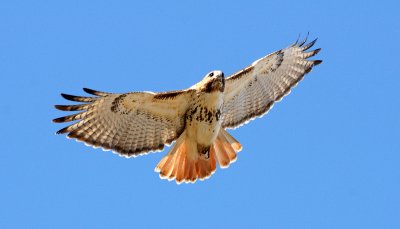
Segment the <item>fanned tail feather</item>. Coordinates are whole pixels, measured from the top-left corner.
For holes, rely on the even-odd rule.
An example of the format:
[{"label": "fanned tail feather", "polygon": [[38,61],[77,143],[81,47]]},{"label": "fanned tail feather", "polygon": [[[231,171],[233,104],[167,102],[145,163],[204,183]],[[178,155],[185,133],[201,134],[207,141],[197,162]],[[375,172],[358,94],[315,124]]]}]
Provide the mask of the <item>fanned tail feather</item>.
[{"label": "fanned tail feather", "polygon": [[242,147],[240,143],[233,137],[223,129],[221,129],[219,134],[214,145],[214,146],[216,150],[218,161],[220,165],[221,168],[225,168],[229,167],[230,164],[236,161],[237,157],[236,153],[242,150]]},{"label": "fanned tail feather", "polygon": [[208,159],[201,157],[198,151],[196,142],[188,138],[185,131],[183,132],[169,152],[158,164],[155,169],[155,172],[159,172],[161,179],[175,180],[179,184],[183,182],[188,183],[193,183],[198,179],[203,180],[208,178],[216,171],[216,163],[217,161],[221,168],[227,168],[232,163],[236,161],[237,157],[236,153],[240,151],[242,148],[241,144],[223,129],[221,129],[214,143],[211,145]]}]

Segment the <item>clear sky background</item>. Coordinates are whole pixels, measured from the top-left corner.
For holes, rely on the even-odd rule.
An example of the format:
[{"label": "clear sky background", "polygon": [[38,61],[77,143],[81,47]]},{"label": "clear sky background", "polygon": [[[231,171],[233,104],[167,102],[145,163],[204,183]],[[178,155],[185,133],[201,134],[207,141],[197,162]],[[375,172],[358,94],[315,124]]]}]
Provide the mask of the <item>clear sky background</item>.
[{"label": "clear sky background", "polygon": [[[399,69],[400,17],[398,1],[198,1],[20,1],[1,1],[0,6],[1,145],[0,172],[0,228],[309,228],[400,228],[400,74]],[[229,169],[218,169],[211,179],[189,185],[161,180],[152,170],[168,150],[133,159],[126,159],[53,134],[65,125],[51,123],[52,119],[66,114],[53,108],[54,104],[69,104],[58,95],[64,93],[84,95],[81,88],[86,87],[109,92],[162,91],[188,88],[197,82],[209,71],[219,69],[229,75],[267,54],[290,45],[301,33],[304,37],[309,31],[311,39],[319,37],[316,47],[323,49],[316,59],[324,59],[281,103],[275,105],[269,114],[230,133],[240,141],[244,147],[237,160]]]}]

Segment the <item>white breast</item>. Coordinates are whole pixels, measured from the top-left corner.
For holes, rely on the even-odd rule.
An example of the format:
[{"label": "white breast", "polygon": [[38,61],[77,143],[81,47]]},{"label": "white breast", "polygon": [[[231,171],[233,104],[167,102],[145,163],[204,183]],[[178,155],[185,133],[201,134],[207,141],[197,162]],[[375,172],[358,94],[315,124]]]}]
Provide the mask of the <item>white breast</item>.
[{"label": "white breast", "polygon": [[187,122],[186,125],[189,137],[193,139],[196,139],[197,143],[208,146],[212,144],[215,140],[217,136],[220,129],[221,123],[221,113],[223,102],[223,93],[216,91],[218,92],[206,93],[199,93],[198,98],[194,102],[192,107],[189,111],[186,118]]}]

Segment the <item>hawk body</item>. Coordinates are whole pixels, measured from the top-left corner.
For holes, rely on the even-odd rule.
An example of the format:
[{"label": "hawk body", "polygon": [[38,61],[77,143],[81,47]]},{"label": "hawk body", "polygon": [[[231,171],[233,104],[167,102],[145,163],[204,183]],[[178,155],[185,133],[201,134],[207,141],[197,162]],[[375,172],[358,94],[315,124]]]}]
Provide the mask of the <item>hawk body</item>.
[{"label": "hawk body", "polygon": [[171,180],[176,179],[177,183],[186,182],[194,182],[198,179],[208,178],[216,169],[217,162],[224,169],[237,159],[237,154],[242,148],[241,144],[224,129],[236,128],[255,118],[264,115],[275,103],[279,101],[316,65],[321,64],[321,60],[307,60],[321,50],[306,51],[313,46],[316,40],[306,45],[304,41],[268,55],[254,62],[249,66],[225,78],[221,71],[213,71],[206,75],[201,81],[190,88],[185,90],[158,93],[148,92],[135,92],[123,94],[116,94],[83,89],[94,97],[75,96],[62,94],[65,99],[82,103],[77,105],[55,105],[57,109],[65,111],[78,111],[78,113],[54,119],[56,123],[63,122],[78,121],[56,132],[60,134],[67,133],[69,138],[74,138],[87,144],[107,150],[111,150],[125,157],[133,157],[155,151],[161,151],[164,147],[176,141],[167,154],[158,164],[155,170],[160,173],[160,177]]},{"label": "hawk body", "polygon": [[[201,88],[202,87],[196,88],[195,86],[197,92],[194,97],[189,109],[186,115],[186,127],[188,131],[188,135],[190,138],[197,139],[197,143],[207,148],[213,143],[218,133],[222,123],[221,116],[221,111],[223,107],[223,92],[224,82],[223,73],[219,71],[215,71],[207,75],[204,80],[210,80],[211,84],[215,84],[214,89],[210,89],[209,87]],[[214,75],[210,77],[211,74]],[[217,76],[215,79],[215,75]]]}]

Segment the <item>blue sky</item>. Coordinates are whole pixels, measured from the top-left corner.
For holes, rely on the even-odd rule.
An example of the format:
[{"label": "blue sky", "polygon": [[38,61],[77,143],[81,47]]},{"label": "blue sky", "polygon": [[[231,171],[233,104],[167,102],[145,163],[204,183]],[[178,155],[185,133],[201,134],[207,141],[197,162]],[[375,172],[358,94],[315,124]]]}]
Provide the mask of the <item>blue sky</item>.
[{"label": "blue sky", "polygon": [[[399,63],[400,18],[398,1],[210,1],[38,1],[1,1],[0,6],[0,73],[2,84],[1,129],[2,155],[0,162],[0,228],[304,228],[400,228],[400,98],[398,92],[400,85]],[[162,91],[187,88],[197,82],[210,70],[221,69],[228,75],[246,66],[256,59],[290,44],[308,32],[319,39],[316,46],[323,48],[317,58],[324,60],[284,100],[275,106],[268,115],[230,133],[245,147],[229,170],[217,170],[211,179],[191,185],[180,185],[160,179],[153,169],[167,151],[133,159],[126,159],[53,134],[64,125],[51,123],[51,119],[64,115],[52,105],[65,103],[59,93],[83,95],[82,87],[112,92],[123,92],[149,90]]]}]

